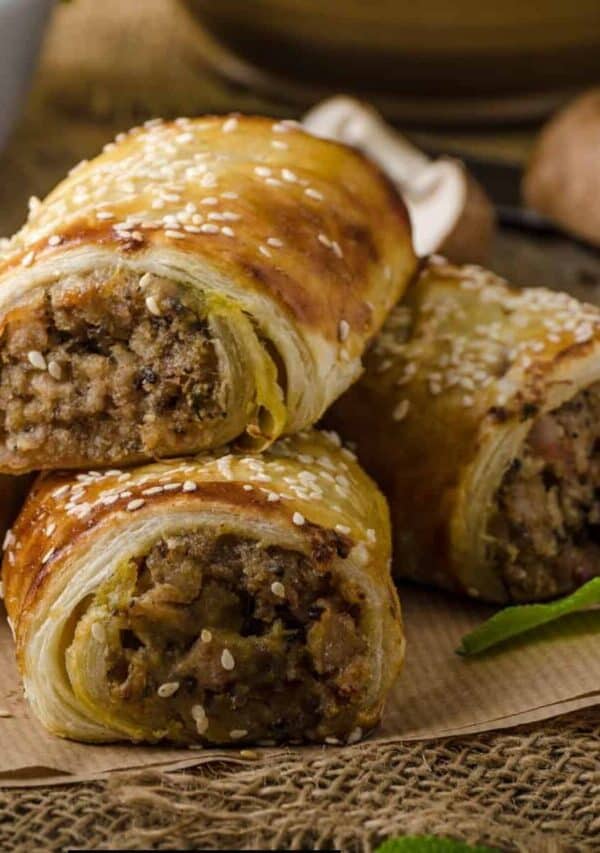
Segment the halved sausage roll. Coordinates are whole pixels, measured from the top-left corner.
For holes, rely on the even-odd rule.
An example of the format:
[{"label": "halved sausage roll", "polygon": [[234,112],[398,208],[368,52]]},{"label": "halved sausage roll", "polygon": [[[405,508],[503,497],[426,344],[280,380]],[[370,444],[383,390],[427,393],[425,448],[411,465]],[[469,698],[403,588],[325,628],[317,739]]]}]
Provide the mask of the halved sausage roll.
[{"label": "halved sausage roll", "polygon": [[567,592],[600,572],[600,311],[567,295],[540,288],[517,290],[477,267],[454,268],[438,261],[427,268],[394,312],[367,358],[366,375],[337,404],[329,421],[359,445],[359,456],[390,499],[395,540],[395,566],[397,575],[455,589],[492,601],[535,601]]},{"label": "halved sausage roll", "polygon": [[294,125],[265,118],[229,116],[151,122],[118,138],[97,159],[79,165],[43,202],[32,200],[29,220],[0,256],[0,471],[12,472],[63,467],[107,466],[191,453],[218,446],[244,434],[254,448],[314,423],[330,403],[358,376],[363,349],[403,290],[415,264],[406,212],[400,197],[378,169],[351,148],[314,138]]},{"label": "halved sausage roll", "polygon": [[386,501],[336,437],[312,431],[276,442],[264,455],[222,452],[119,472],[47,475],[39,480],[15,526],[4,564],[7,609],[16,638],[18,660],[32,709],[51,732],[83,741],[170,741],[176,744],[356,740],[378,722],[387,692],[399,672],[404,646],[399,604],[391,578],[389,522]]}]

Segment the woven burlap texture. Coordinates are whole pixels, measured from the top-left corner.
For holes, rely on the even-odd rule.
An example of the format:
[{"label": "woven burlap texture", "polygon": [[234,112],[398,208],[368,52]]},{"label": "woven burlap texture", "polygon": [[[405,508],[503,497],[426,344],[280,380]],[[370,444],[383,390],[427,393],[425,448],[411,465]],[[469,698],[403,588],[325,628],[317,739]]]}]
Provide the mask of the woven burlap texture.
[{"label": "woven burlap texture", "polygon": [[149,771],[114,777],[108,782],[59,787],[0,791],[0,849],[9,853],[34,849],[59,851],[74,847],[114,849],[336,848],[346,851],[371,851],[383,838],[404,833],[432,833],[519,851],[590,851],[600,849],[600,732],[597,710],[555,720],[542,728],[528,727],[509,733],[408,744],[371,744],[318,754],[309,760],[292,752],[267,763],[242,761],[233,752],[230,760],[208,761],[192,772],[164,774]]}]

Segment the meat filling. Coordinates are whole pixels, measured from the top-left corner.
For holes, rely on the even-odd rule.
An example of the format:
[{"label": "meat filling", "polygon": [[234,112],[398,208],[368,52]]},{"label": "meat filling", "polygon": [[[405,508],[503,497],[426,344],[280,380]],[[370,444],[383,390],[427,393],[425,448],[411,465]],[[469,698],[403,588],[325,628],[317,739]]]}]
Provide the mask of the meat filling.
[{"label": "meat filling", "polygon": [[497,494],[498,515],[494,518],[490,530],[494,543],[495,558],[510,597],[515,600],[546,599],[570,591],[600,573],[600,383],[578,394],[556,410],[538,418],[530,432],[522,455],[513,461]]},{"label": "meat filling", "polygon": [[362,593],[358,590],[342,595],[326,566],[334,558],[334,548],[317,567],[304,554],[232,535],[193,533],[170,536],[158,542],[144,558],[137,559],[135,591],[128,605],[112,616],[107,663],[110,693],[114,701],[137,717],[150,721],[155,732],[168,732],[169,740],[185,743],[202,740],[206,742],[320,740],[325,736],[346,736],[352,731],[369,676],[367,646],[360,629]]},{"label": "meat filling", "polygon": [[59,460],[61,466],[86,464],[97,465],[122,460],[133,461],[156,454],[157,449],[172,455],[196,450],[208,425],[224,415],[218,360],[206,320],[184,288],[154,276],[139,277],[119,269],[86,277],[70,276],[33,295],[10,311],[0,332],[0,464],[10,464],[11,457],[32,468],[48,466],[49,460]]}]

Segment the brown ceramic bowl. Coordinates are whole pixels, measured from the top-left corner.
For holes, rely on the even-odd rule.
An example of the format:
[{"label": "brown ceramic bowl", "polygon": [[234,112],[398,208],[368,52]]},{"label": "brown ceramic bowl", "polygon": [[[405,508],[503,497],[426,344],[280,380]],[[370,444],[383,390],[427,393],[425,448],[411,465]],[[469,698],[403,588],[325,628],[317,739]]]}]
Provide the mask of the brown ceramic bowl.
[{"label": "brown ceramic bowl", "polygon": [[504,0],[500,4],[471,0],[421,0],[407,3],[402,0],[181,0],[198,20],[209,38],[211,55],[225,74],[302,104],[312,102],[316,97],[342,91],[377,100],[389,109],[395,104],[413,105],[417,112],[437,107],[450,114],[462,111],[465,118],[478,104],[491,117],[522,116],[532,112],[543,113],[560,95],[600,80],[600,0]]}]

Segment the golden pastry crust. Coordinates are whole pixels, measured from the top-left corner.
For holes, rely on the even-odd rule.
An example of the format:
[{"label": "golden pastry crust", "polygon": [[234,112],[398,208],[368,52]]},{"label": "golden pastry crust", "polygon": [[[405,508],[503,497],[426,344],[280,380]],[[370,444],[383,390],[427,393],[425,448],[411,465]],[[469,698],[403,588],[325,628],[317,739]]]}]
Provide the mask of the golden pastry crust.
[{"label": "golden pastry crust", "polygon": [[[294,124],[260,117],[229,116],[151,122],[117,138],[94,160],[80,164],[43,202],[33,204],[28,222],[12,240],[0,262],[0,329],[5,333],[12,311],[22,311],[24,303],[63,279],[78,281],[73,291],[88,292],[90,275],[99,280],[121,275],[130,280],[171,282],[202,302],[198,309],[208,324],[210,341],[217,341],[226,415],[195,439],[194,447],[127,448],[103,460],[82,452],[52,451],[55,458],[44,460],[43,449],[32,465],[28,455],[29,440],[14,441],[0,457],[0,469],[16,471],[32,467],[76,467],[139,461],[150,456],[196,451],[228,441],[246,429],[257,446],[314,423],[326,408],[359,374],[362,352],[403,290],[416,265],[405,207],[391,184],[374,165],[350,148],[312,137]],[[43,348],[33,350],[32,370],[41,369],[51,356]],[[150,315],[162,315],[165,298],[160,293],[148,303]],[[241,390],[249,376],[255,379],[248,401]]]},{"label": "golden pastry crust", "polygon": [[[505,601],[515,595],[499,572],[491,522],[498,513],[498,492],[513,462],[525,453],[533,426],[600,381],[600,312],[596,307],[581,303],[570,296],[540,288],[516,290],[497,277],[477,267],[452,267],[441,259],[430,262],[395,310],[366,358],[366,373],[334,406],[327,422],[358,445],[359,458],[378,482],[390,502],[395,542],[395,570],[398,576],[457,590],[492,601]],[[529,591],[520,597],[535,599],[539,594]],[[553,593],[540,588],[539,598]]]},{"label": "golden pastry crust", "polygon": [[[41,476],[15,526],[4,561],[6,605],[16,639],[18,661],[33,709],[51,732],[87,741],[168,739],[178,743],[268,739],[353,739],[377,723],[387,694],[402,664],[404,645],[399,605],[390,574],[390,535],[386,501],[335,436],[311,431],[275,442],[263,455],[221,452],[119,472]],[[184,625],[191,625],[195,635],[179,638]],[[213,549],[211,558],[202,562],[202,549]],[[267,686],[256,680],[274,673]],[[265,717],[270,707],[277,708],[275,718]],[[197,730],[192,720],[200,714],[202,723]],[[178,556],[170,565],[169,548]]]}]

